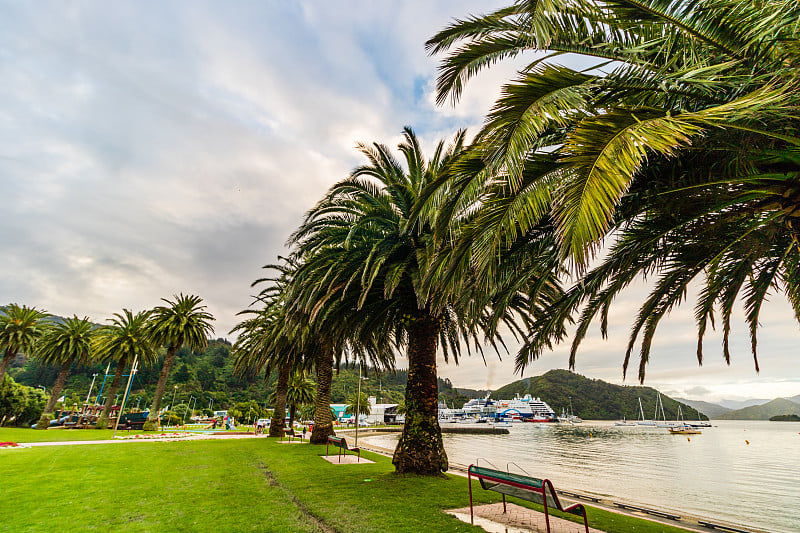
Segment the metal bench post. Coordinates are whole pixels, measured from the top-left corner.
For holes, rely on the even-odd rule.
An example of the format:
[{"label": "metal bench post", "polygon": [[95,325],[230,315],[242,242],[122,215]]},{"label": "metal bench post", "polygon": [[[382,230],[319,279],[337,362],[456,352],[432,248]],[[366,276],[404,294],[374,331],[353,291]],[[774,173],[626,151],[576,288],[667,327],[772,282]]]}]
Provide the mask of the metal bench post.
[{"label": "metal bench post", "polygon": [[468,468],[469,491],[470,505],[470,512],[471,524],[474,525],[473,506],[473,500],[471,484],[471,472]]},{"label": "metal bench post", "polygon": [[550,533],[549,515],[548,510],[547,502],[547,498],[545,486],[545,482],[543,480],[542,485],[542,494],[544,511],[546,523],[546,529],[547,533]]}]

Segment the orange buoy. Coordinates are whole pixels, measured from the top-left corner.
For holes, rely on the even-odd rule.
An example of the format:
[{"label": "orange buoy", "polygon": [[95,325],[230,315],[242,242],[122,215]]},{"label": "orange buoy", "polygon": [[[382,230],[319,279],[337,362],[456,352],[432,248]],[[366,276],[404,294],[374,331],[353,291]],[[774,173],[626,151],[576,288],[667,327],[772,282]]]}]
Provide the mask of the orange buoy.
[{"label": "orange buoy", "polygon": [[749,441],[750,440],[745,440],[745,442],[748,446],[750,444]]}]

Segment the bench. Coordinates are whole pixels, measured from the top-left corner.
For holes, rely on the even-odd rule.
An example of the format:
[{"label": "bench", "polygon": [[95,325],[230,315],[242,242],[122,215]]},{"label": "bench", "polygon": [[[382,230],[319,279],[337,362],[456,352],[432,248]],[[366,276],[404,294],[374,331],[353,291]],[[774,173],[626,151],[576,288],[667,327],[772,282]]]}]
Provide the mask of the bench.
[{"label": "bench", "polygon": [[550,533],[550,528],[548,508],[583,517],[586,533],[589,533],[588,522],[585,507],[580,503],[567,506],[562,505],[552,484],[548,479],[539,479],[519,474],[511,473],[470,464],[468,471],[471,521],[474,525],[472,489],[471,481],[473,477],[478,479],[483,489],[498,492],[503,495],[503,502],[504,514],[506,510],[506,495],[512,496],[543,505],[547,531]]},{"label": "bench", "polygon": [[665,518],[673,520],[680,520],[681,516],[653,509],[636,506],[624,503],[617,502],[613,502],[614,505],[620,508],[628,510],[632,510]]},{"label": "bench", "polygon": [[341,462],[341,456],[344,451],[345,456],[348,451],[354,452],[358,454],[358,459],[360,462],[360,448],[356,447],[348,447],[345,437],[328,436],[326,446],[326,457],[328,454],[328,446],[332,444],[333,445],[339,447],[339,462]]},{"label": "bench", "polygon": [[698,520],[698,523],[702,526],[712,529],[717,529],[723,531],[734,533],[753,533],[750,531],[730,526],[718,524],[702,520]]}]

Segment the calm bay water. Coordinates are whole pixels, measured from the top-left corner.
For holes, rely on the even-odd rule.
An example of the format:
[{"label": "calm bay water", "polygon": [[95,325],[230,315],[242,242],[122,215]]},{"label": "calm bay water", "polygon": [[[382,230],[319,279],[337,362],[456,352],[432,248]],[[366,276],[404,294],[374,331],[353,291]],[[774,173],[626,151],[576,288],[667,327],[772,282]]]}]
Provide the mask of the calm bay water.
[{"label": "calm bay water", "polygon": [[[690,514],[711,520],[726,521],[778,533],[796,533],[800,531],[800,423],[755,421],[714,421],[715,428],[703,428],[702,435],[671,435],[665,428],[617,427],[611,422],[585,422],[579,425],[548,424],[539,429],[533,424],[513,424],[508,435],[444,435],[444,443],[450,461],[467,465],[484,458],[503,470],[510,461],[516,463],[532,476],[551,479],[556,487],[673,512]],[[395,447],[397,435],[369,437],[366,441],[388,448]]]}]

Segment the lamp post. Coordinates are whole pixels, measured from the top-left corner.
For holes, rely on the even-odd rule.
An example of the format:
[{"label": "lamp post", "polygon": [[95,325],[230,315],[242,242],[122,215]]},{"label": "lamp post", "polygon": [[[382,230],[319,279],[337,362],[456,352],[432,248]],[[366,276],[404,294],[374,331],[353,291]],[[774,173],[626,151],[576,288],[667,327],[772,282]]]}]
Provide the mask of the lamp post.
[{"label": "lamp post", "polygon": [[174,389],[173,400],[171,405],[171,409],[174,409],[176,395],[178,386],[176,385],[175,384]]}]

